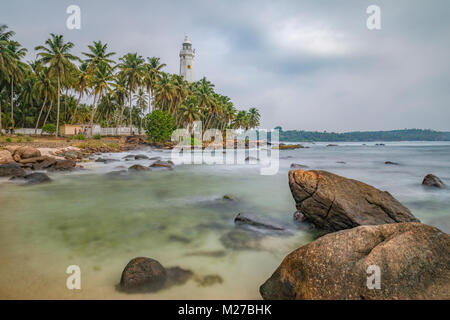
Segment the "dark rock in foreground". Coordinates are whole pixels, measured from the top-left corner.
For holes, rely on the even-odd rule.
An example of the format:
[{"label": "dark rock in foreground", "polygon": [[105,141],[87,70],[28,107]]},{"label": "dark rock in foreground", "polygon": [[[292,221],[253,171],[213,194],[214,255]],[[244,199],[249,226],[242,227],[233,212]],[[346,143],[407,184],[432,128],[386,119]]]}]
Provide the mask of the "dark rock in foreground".
[{"label": "dark rock in foreground", "polygon": [[26,172],[19,164],[13,162],[13,163],[4,164],[0,165],[0,177],[15,176],[23,176],[27,173]]},{"label": "dark rock in foreground", "polygon": [[149,157],[145,155],[141,154],[134,156],[134,159],[137,160],[144,160],[149,159]]},{"label": "dark rock in foreground", "polygon": [[172,170],[174,165],[175,164],[171,161],[170,160],[168,161],[157,160],[157,161],[150,165],[150,167],[155,168],[164,168],[170,170]]},{"label": "dark rock in foreground", "polygon": [[40,172],[36,172],[23,176],[16,176],[11,178],[10,180],[24,180],[26,183],[26,185],[45,183],[51,182],[51,180],[48,176],[47,174]]},{"label": "dark rock in foreground", "polygon": [[[259,289],[263,299],[450,299],[450,236],[433,227],[418,223],[397,223],[374,226],[363,226],[326,235],[313,242],[298,249],[289,254],[274,273]],[[373,280],[368,278],[373,272],[368,273],[368,268],[375,265],[379,267],[380,275],[380,289],[369,289],[367,284],[374,284]]]},{"label": "dark rock in foreground", "polygon": [[427,186],[441,188],[445,188],[446,185],[436,176],[432,174],[429,174],[425,176],[422,182],[422,184]]},{"label": "dark rock in foreground", "polygon": [[284,230],[285,228],[275,222],[269,220],[269,219],[262,217],[260,217],[254,214],[242,213],[240,213],[235,217],[234,222],[238,225],[248,225],[266,229],[275,230]]},{"label": "dark rock in foreground", "polygon": [[94,161],[96,162],[101,162],[105,164],[113,162],[116,162],[120,160],[114,159],[99,158]]},{"label": "dark rock in foreground", "polygon": [[319,229],[329,232],[352,228],[362,225],[374,225],[399,222],[419,222],[408,209],[399,202],[388,192],[379,190],[371,186],[359,181],[339,176],[326,171],[320,171],[290,170],[289,175],[289,185],[296,204],[297,209],[304,216],[305,220],[312,223]]},{"label": "dark rock in foreground", "polygon": [[132,292],[146,291],[150,292],[159,290],[163,287],[167,279],[167,273],[165,268],[157,261],[151,258],[139,257],[131,260],[123,270],[119,286],[123,291]]},{"label": "dark rock in foreground", "polygon": [[158,261],[150,258],[142,257],[138,257],[131,260],[123,270],[120,283],[118,287],[119,290],[130,293],[143,292],[154,292],[175,285],[181,285],[185,283],[194,275],[192,271],[177,267],[164,268]]},{"label": "dark rock in foreground", "polygon": [[261,233],[243,229],[234,229],[221,236],[220,240],[225,247],[230,249],[237,250],[257,250],[261,249],[260,241],[265,235]]}]

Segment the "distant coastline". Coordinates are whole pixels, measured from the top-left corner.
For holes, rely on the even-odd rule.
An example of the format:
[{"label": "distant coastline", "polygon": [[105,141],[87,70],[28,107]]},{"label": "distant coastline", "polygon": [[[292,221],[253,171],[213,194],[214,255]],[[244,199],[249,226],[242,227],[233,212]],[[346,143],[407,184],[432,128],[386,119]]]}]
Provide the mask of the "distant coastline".
[{"label": "distant coastline", "polygon": [[443,132],[431,130],[413,129],[394,130],[386,131],[358,131],[341,133],[295,130],[290,130],[284,131],[279,127],[277,127],[280,131],[279,141],[294,142],[361,142],[384,141],[450,141],[450,132]]}]

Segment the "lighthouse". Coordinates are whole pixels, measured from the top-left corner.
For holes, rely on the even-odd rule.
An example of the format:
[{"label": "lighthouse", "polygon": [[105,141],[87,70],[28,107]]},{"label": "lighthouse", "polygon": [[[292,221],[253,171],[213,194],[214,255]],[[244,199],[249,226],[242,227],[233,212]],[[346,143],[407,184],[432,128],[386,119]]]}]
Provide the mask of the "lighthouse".
[{"label": "lighthouse", "polygon": [[194,65],[195,50],[192,49],[192,44],[189,39],[188,36],[185,36],[180,53],[180,74],[186,81],[191,82],[195,82]]}]

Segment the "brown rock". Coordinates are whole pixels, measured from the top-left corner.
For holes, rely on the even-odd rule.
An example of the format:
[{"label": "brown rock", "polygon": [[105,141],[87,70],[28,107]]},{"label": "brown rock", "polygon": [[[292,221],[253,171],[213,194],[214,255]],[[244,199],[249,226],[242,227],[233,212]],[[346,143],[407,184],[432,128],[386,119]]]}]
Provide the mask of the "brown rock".
[{"label": "brown rock", "polygon": [[19,160],[16,160],[17,161],[21,160],[22,159],[26,159],[38,157],[41,157],[41,152],[37,149],[33,147],[29,146],[24,146],[20,147],[15,150],[13,155],[14,159],[16,159],[17,156]]},{"label": "brown rock", "polygon": [[56,171],[69,171],[74,169],[76,165],[76,163],[74,160],[70,159],[66,159],[64,160],[57,160],[55,164],[49,168],[51,169],[49,170]]},{"label": "brown rock", "polygon": [[0,150],[0,164],[4,164],[14,162],[14,160],[11,154],[8,150]]},{"label": "brown rock", "polygon": [[19,161],[21,164],[25,164],[32,163],[41,162],[47,159],[47,157],[45,156],[41,156],[39,157],[35,157],[31,158],[23,159]]},{"label": "brown rock", "polygon": [[[450,236],[433,227],[419,223],[397,223],[374,226],[363,226],[326,235],[313,242],[298,249],[289,254],[274,273],[259,289],[263,299],[450,299]],[[380,273],[380,289],[368,289],[368,266],[378,265]]]},{"label": "brown rock", "polygon": [[129,171],[135,172],[150,171],[151,169],[145,166],[139,165],[140,164],[136,164],[134,165],[129,167],[128,170]]},{"label": "brown rock", "polygon": [[439,188],[445,188],[445,184],[436,176],[432,174],[429,174],[424,177],[422,184],[428,186]]},{"label": "brown rock", "polygon": [[167,161],[158,160],[149,166],[152,167],[157,167],[162,168],[173,169],[174,164],[171,160]]},{"label": "brown rock", "polygon": [[339,176],[326,171],[320,171],[290,170],[289,175],[289,185],[296,204],[297,209],[304,216],[306,221],[310,222],[319,229],[329,232],[352,228],[362,225],[374,225],[399,222],[419,222],[408,209],[399,202],[388,192],[379,190],[371,186],[359,181]]},{"label": "brown rock", "polygon": [[131,260],[123,270],[120,283],[120,289],[130,292],[143,291],[157,291],[163,287],[167,278],[167,273],[165,268],[157,261],[151,258],[139,257]]}]

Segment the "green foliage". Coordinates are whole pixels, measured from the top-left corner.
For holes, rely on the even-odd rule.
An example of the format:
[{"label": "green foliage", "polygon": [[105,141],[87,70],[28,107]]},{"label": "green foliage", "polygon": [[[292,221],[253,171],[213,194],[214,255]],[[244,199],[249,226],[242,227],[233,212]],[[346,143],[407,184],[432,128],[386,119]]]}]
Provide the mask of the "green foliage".
[{"label": "green foliage", "polygon": [[27,142],[32,142],[33,140],[30,136],[26,136],[25,138]]},{"label": "green foliage", "polygon": [[54,134],[56,131],[56,125],[52,124],[47,124],[42,127],[42,131],[43,133]]},{"label": "green foliage", "polygon": [[75,138],[73,139],[81,140],[85,140],[85,136],[81,133],[79,133],[73,137]]},{"label": "green foliage", "polygon": [[7,142],[12,142],[11,138],[9,137],[8,137],[4,140]]},{"label": "green foliage", "polygon": [[164,142],[169,141],[173,132],[176,128],[175,118],[167,111],[156,110],[146,116],[144,120],[144,127],[147,135],[150,140],[154,142]]},{"label": "green foliage", "polygon": [[94,134],[93,137],[93,139],[100,140],[102,139],[100,138],[102,138],[100,134]]},{"label": "green foliage", "polygon": [[20,137],[18,138],[17,138],[16,142],[19,143],[23,142],[22,141],[22,138]]}]

